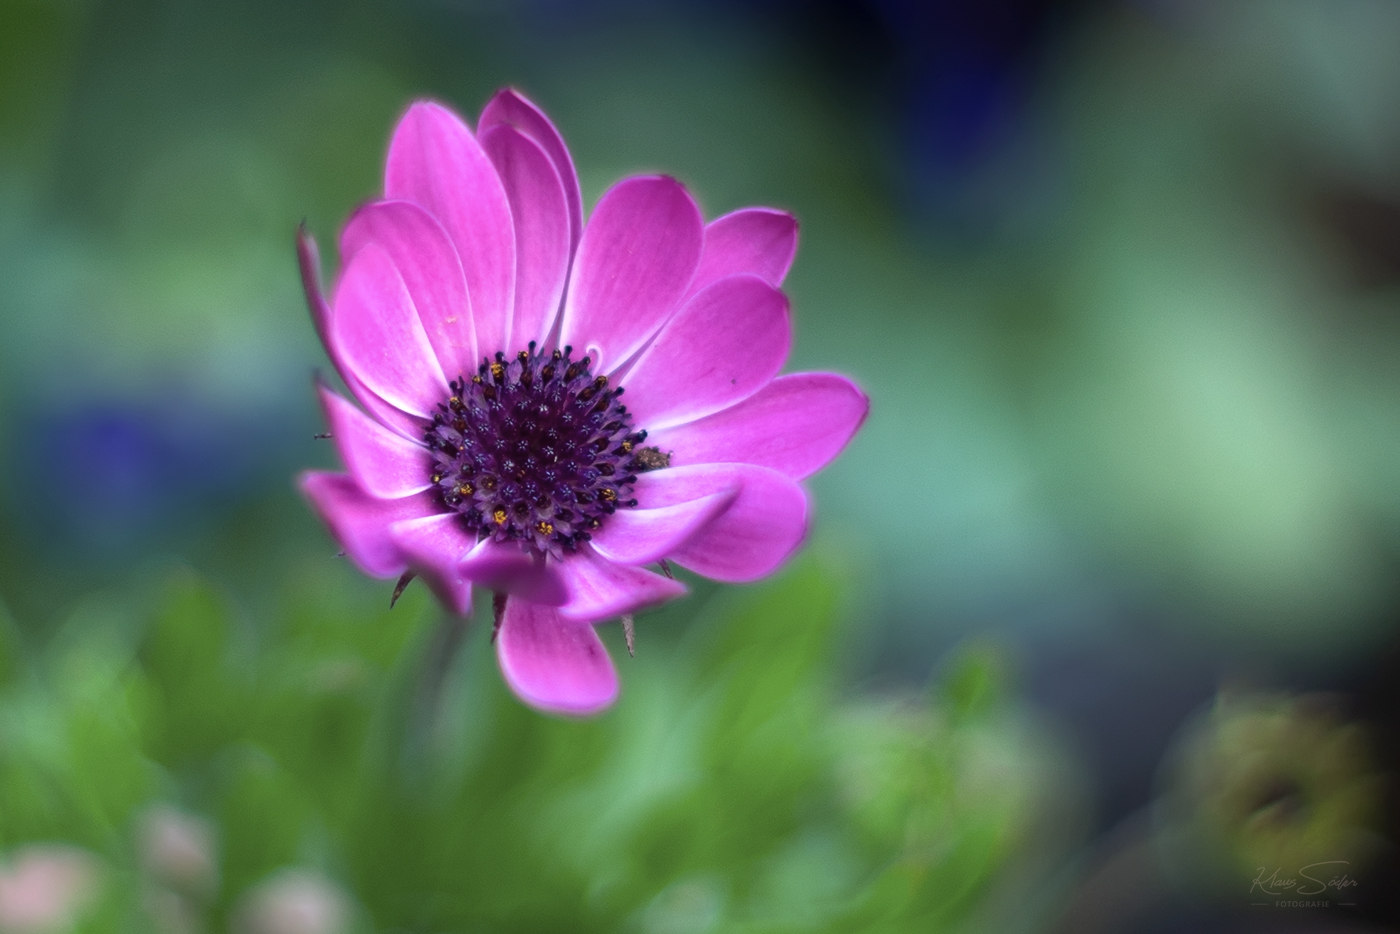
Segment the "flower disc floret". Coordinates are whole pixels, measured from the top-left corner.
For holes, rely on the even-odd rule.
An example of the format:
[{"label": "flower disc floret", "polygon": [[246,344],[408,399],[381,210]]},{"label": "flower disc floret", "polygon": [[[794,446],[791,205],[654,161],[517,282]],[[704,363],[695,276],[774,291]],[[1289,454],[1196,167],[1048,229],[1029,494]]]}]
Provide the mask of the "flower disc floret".
[{"label": "flower disc floret", "polygon": [[657,465],[657,452],[642,452],[646,431],[632,431],[632,417],[619,401],[623,387],[610,387],[606,375],[592,375],[590,356],[572,360],[572,346],[541,355],[533,342],[509,360],[502,351],[483,361],[476,374],[450,382],[451,397],[439,404],[424,439],[431,454],[431,482],[444,507],[457,513],[469,534],[502,542],[518,542],[537,553],[560,558],[587,542],[619,507],[635,507],[638,501],[630,495],[638,473]]}]

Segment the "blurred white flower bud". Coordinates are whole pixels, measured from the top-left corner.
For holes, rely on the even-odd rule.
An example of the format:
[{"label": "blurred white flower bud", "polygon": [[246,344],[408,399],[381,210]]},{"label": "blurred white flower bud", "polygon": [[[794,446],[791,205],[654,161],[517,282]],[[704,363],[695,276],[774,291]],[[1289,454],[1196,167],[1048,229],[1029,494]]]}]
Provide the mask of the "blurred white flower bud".
[{"label": "blurred white flower bud", "polygon": [[339,886],[318,872],[302,869],[287,869],[258,884],[244,895],[234,913],[233,931],[237,934],[345,934],[350,928],[351,905],[348,897]]},{"label": "blurred white flower bud", "polygon": [[138,834],[140,860],[145,871],[157,881],[181,892],[200,895],[211,895],[217,889],[218,877],[216,834],[213,825],[208,821],[164,804],[157,804],[147,809],[140,819]]},{"label": "blurred white flower bud", "polygon": [[101,867],[96,857],[82,849],[59,844],[39,844],[19,848],[0,864],[0,934],[57,934],[71,929],[97,893]]},{"label": "blurred white flower bud", "polygon": [[146,916],[155,932],[159,934],[198,934],[202,929],[199,916],[189,899],[161,886],[153,885],[146,888],[142,895],[141,904]]}]

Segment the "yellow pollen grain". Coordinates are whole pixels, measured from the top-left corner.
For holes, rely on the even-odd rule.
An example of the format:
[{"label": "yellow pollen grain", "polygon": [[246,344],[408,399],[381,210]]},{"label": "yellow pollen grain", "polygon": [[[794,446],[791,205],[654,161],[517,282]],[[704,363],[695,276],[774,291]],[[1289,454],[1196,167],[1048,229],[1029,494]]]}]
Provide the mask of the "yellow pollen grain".
[{"label": "yellow pollen grain", "polygon": [[543,536],[548,536],[553,534],[554,530],[554,526],[550,523],[546,521],[540,521],[536,527],[536,531]]},{"label": "yellow pollen grain", "polygon": [[504,525],[508,518],[506,510],[498,507],[493,513],[493,520],[498,525]]},{"label": "yellow pollen grain", "polygon": [[615,501],[617,497],[617,492],[609,488],[610,489],[604,489],[600,494],[602,499],[609,502]]},{"label": "yellow pollen grain", "polygon": [[624,453],[630,453],[633,449],[633,443],[629,441],[624,441],[621,446]]},{"label": "yellow pollen grain", "polygon": [[474,487],[469,483],[464,483],[458,486],[457,491],[461,496],[471,496],[474,492]]},{"label": "yellow pollen grain", "polygon": [[502,379],[504,372],[504,368],[502,364],[498,363],[493,363],[490,368],[493,377],[497,379]]}]

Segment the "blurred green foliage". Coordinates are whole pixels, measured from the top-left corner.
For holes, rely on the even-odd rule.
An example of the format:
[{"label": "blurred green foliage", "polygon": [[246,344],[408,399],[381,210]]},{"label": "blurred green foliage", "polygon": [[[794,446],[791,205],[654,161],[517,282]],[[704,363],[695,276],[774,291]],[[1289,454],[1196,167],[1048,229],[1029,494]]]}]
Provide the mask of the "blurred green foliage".
[{"label": "blurred green foliage", "polygon": [[410,591],[393,611],[319,600],[313,579],[261,628],[238,616],[230,599],[188,568],[171,572],[146,611],[116,613],[118,594],[82,603],[45,645],[24,645],[5,627],[8,676],[0,700],[0,849],[60,839],[97,853],[105,868],[104,892],[85,922],[89,930],[146,930],[153,924],[151,871],[138,834],[142,814],[161,802],[214,822],[220,883],[216,897],[190,902],[216,930],[237,914],[241,896],[282,868],[311,865],[345,888],[364,930],[785,931],[945,930],[964,920],[993,883],[1028,822],[1025,805],[1035,777],[1013,768],[986,782],[985,749],[1004,743],[1006,703],[999,656],[989,648],[970,648],[951,666],[940,692],[920,698],[848,701],[836,689],[847,606],[840,576],[814,559],[801,562],[770,585],[712,596],[698,619],[678,635],[666,612],[643,619],[638,659],[622,659],[626,692],[614,711],[587,722],[550,718],[525,708],[502,686],[485,629],[473,624],[455,658],[443,659],[437,612],[423,592]]}]

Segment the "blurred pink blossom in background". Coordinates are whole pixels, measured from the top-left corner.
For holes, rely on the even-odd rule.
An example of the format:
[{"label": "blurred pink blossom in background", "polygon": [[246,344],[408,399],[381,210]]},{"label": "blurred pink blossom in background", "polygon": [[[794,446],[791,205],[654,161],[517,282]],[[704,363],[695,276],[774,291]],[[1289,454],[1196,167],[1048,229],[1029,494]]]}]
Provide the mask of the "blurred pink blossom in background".
[{"label": "blurred pink blossom in background", "polygon": [[100,879],[100,864],[95,856],[79,848],[56,844],[35,844],[16,849],[0,867],[0,931],[4,934],[45,934],[70,930],[97,892]]}]

